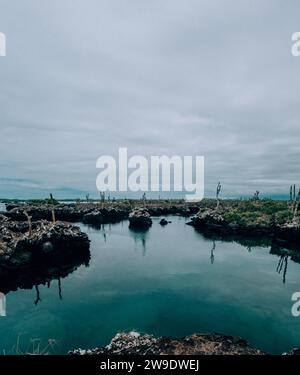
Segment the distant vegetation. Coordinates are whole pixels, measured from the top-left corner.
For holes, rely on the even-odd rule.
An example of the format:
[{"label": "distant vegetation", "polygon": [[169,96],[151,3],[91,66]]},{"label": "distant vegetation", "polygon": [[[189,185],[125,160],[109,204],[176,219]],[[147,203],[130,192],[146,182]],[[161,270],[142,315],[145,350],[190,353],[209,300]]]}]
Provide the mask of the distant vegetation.
[{"label": "distant vegetation", "polygon": [[225,204],[224,214],[224,219],[229,222],[245,226],[264,225],[268,226],[276,224],[283,224],[288,221],[293,219],[293,213],[287,201],[261,200],[244,200],[242,201],[231,202],[230,207],[225,208],[229,204]]}]

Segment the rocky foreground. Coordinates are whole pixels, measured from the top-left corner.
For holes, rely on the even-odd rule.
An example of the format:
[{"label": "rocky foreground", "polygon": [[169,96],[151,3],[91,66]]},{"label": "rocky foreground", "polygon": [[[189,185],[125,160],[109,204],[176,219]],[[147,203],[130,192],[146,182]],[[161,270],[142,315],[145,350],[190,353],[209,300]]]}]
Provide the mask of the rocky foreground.
[{"label": "rocky foreground", "polygon": [[137,332],[117,333],[108,346],[87,350],[79,349],[69,352],[69,354],[76,355],[164,355],[262,355],[266,353],[256,349],[251,348],[246,341],[240,338],[218,334],[195,334],[178,339],[165,337],[155,338],[154,336],[146,334],[141,335]]}]

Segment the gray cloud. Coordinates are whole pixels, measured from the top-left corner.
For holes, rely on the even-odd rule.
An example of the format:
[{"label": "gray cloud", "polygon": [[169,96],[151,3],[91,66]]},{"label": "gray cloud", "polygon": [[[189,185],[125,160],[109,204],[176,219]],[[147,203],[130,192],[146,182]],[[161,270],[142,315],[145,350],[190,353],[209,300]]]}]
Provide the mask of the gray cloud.
[{"label": "gray cloud", "polygon": [[[95,161],[102,154],[116,154],[118,147],[127,146],[131,154],[198,154],[206,156],[206,193],[212,194],[218,181],[222,181],[224,196],[250,194],[257,189],[266,194],[287,194],[289,183],[299,183],[300,129],[299,89],[300,85],[300,60],[291,55],[291,34],[300,29],[299,18],[300,5],[298,1],[258,0],[225,1],[139,0],[46,0],[42,2],[34,0],[0,0],[0,31],[5,32],[7,39],[7,57],[0,59],[0,134],[1,140],[0,179],[0,196],[44,196],[50,189],[62,196],[81,194],[86,191],[96,194],[95,185],[96,174]],[[19,181],[35,181],[24,187]]]}]

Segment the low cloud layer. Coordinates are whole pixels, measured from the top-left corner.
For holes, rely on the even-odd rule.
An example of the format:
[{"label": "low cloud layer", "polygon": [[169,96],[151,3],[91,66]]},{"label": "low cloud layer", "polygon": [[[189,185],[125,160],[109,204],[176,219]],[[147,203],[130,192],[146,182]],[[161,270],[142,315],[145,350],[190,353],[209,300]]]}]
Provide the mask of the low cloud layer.
[{"label": "low cloud layer", "polygon": [[212,195],[220,179],[225,196],[238,196],[252,194],[256,189],[265,195],[287,195],[290,183],[299,183],[300,129],[299,91],[300,87],[300,59],[291,55],[291,34],[300,30],[299,14],[300,5],[299,1],[201,0],[129,0],[44,0],[0,0],[0,30],[7,35],[7,56],[0,58],[0,137],[1,141],[0,176],[0,197],[43,197],[52,192],[60,197],[81,197],[87,192],[97,197],[95,160],[102,154],[116,155],[119,147],[128,147],[129,154],[158,155],[205,155],[206,195]]}]

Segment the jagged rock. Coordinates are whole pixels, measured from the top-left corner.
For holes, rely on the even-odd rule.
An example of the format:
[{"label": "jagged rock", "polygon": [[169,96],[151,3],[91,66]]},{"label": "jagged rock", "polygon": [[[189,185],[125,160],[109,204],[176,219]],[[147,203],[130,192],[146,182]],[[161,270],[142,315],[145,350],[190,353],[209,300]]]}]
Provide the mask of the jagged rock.
[{"label": "jagged rock", "polygon": [[115,223],[122,220],[127,218],[128,217],[128,213],[126,211],[114,209],[115,208],[109,209],[104,208],[100,209],[96,209],[84,215],[82,220],[84,224],[89,224],[97,226],[102,224],[111,223]]},{"label": "jagged rock", "polygon": [[30,267],[35,263],[55,254],[61,256],[65,254],[75,254],[83,249],[89,249],[89,241],[87,235],[81,231],[79,227],[61,222],[52,223],[45,221],[40,221],[33,224],[32,229],[30,234],[28,223],[22,222],[15,223],[8,220],[0,225],[0,268],[22,268]]},{"label": "jagged rock", "polygon": [[199,212],[196,216],[192,218],[192,220],[189,224],[190,224],[198,228],[203,227],[219,227],[223,226],[227,224],[222,214],[213,209],[207,209],[203,211],[199,211]]},{"label": "jagged rock", "polygon": [[7,211],[9,211],[13,209],[18,207],[20,205],[12,203],[7,203],[5,206]]},{"label": "jagged rock", "polygon": [[130,227],[145,228],[149,228],[152,224],[152,220],[149,213],[146,209],[142,209],[140,208],[132,211],[129,215],[129,219]]},{"label": "jagged rock", "polygon": [[259,350],[251,348],[246,341],[241,338],[218,334],[195,334],[178,339],[166,337],[155,338],[154,336],[146,334],[142,335],[135,331],[127,333],[118,333],[107,346],[98,348],[85,350],[79,349],[69,352],[69,354],[82,355],[114,355],[118,354],[125,355],[147,355],[151,354],[156,355],[261,355],[266,354]]},{"label": "jagged rock", "polygon": [[300,224],[298,218],[282,224],[274,223],[267,224],[263,222],[254,223],[230,222],[224,218],[225,214],[224,208],[217,210],[208,208],[200,210],[198,214],[192,218],[192,220],[186,224],[193,226],[205,235],[209,235],[209,232],[221,236],[222,240],[229,236],[233,240],[241,236],[246,237],[259,238],[271,241],[271,242],[284,247],[291,248],[294,250],[300,250],[299,244],[300,242]]},{"label": "jagged rock", "polygon": [[163,218],[163,219],[160,220],[159,224],[162,226],[164,226],[168,224],[168,221],[167,220]]},{"label": "jagged rock", "polygon": [[93,211],[88,213],[84,215],[82,221],[86,224],[98,225],[103,223],[103,217],[100,211],[99,210],[95,210]]},{"label": "jagged rock", "polygon": [[102,214],[104,223],[112,223],[125,219],[127,219],[129,214],[129,211],[122,209],[123,210],[112,208],[104,208],[100,210],[101,214]]},{"label": "jagged rock", "polygon": [[288,352],[283,353],[283,355],[300,355],[300,348],[294,348]]},{"label": "jagged rock", "polygon": [[52,211],[54,208],[56,219],[58,220],[71,221],[69,222],[81,221],[84,214],[90,210],[86,207],[79,208],[74,204],[67,204],[55,205],[55,206],[47,204],[37,205],[30,205],[22,204],[24,205],[14,206],[9,210],[7,206],[7,212],[5,212],[5,216],[15,221],[22,221],[26,220],[26,216],[24,213],[25,210],[31,218],[32,216],[32,221],[43,220],[52,220]]},{"label": "jagged rock", "polygon": [[8,221],[8,218],[5,216],[1,214],[0,215],[0,226],[3,222],[4,223]]}]

